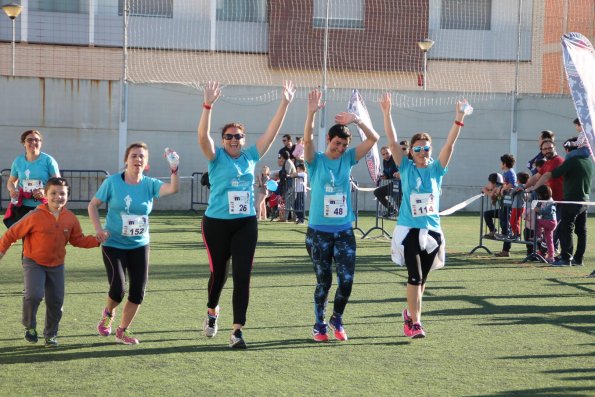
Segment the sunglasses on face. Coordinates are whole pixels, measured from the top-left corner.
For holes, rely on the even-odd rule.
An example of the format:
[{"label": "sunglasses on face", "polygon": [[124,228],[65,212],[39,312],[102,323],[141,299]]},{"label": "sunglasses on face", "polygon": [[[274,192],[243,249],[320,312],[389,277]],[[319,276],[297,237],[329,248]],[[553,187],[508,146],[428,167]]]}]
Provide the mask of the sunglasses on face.
[{"label": "sunglasses on face", "polygon": [[234,137],[236,140],[240,140],[244,138],[244,134],[239,134],[239,133],[237,134],[224,134],[223,137],[226,140],[232,140]]},{"label": "sunglasses on face", "polygon": [[27,138],[26,141],[28,143],[36,143],[41,142],[41,139],[37,138]]},{"label": "sunglasses on face", "polygon": [[430,144],[425,146],[415,146],[412,148],[413,152],[418,153],[419,153],[423,150],[422,149],[426,152],[429,152],[431,148]]}]

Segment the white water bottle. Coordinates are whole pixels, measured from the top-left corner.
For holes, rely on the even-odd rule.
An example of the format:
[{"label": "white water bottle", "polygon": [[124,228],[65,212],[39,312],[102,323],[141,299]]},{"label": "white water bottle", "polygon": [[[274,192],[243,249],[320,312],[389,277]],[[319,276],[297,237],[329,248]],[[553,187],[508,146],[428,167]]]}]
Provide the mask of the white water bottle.
[{"label": "white water bottle", "polygon": [[17,205],[18,203],[18,198],[12,198],[12,196],[10,201],[13,205]]},{"label": "white water bottle", "polygon": [[172,170],[176,170],[178,168],[179,164],[179,155],[168,147],[166,147],[164,151],[165,152],[165,156]]},{"label": "white water bottle", "polygon": [[472,114],[473,112],[473,107],[467,102],[463,102],[460,107],[460,110],[467,116]]}]

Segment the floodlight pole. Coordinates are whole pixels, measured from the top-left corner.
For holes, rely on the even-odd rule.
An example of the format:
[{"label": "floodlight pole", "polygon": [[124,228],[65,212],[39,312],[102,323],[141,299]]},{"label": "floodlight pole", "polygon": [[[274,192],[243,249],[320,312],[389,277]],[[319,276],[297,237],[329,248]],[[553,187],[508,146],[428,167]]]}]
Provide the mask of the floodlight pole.
[{"label": "floodlight pole", "polygon": [[423,53],[423,79],[422,83],[424,92],[427,88],[427,54],[434,44],[434,41],[431,40],[427,38],[423,40],[418,42],[417,43],[420,49]]},{"label": "floodlight pole", "polygon": [[22,10],[22,6],[18,4],[14,3],[10,3],[2,6],[3,10],[6,14],[12,21],[12,40],[11,44],[12,48],[12,65],[11,74],[14,78],[15,74],[15,53],[16,47],[15,49],[16,30],[15,26],[16,22],[16,18],[20,15]]},{"label": "floodlight pole", "polygon": [[[327,73],[328,51],[329,16],[330,12],[330,0],[326,0],[326,7],[325,26],[324,39],[323,62],[321,95],[321,100],[324,105],[327,95]],[[320,110],[320,120],[318,138],[318,150],[324,152],[326,144],[326,106],[323,106]]]},{"label": "floodlight pole", "polygon": [[123,11],[123,64],[121,82],[120,112],[118,142],[118,156],[116,165],[116,169],[119,169],[120,165],[120,161],[124,158],[127,144],[127,122],[128,100],[127,67],[128,69],[128,26],[130,6],[130,0],[124,0]]}]

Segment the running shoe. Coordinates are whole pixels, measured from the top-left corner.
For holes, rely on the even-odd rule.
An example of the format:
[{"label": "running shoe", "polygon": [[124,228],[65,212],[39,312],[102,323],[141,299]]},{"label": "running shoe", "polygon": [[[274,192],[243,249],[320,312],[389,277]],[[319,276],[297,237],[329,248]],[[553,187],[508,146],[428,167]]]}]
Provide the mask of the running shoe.
[{"label": "running shoe", "polygon": [[421,324],[419,322],[415,322],[417,323],[414,323],[411,329],[411,333],[410,337],[413,338],[424,338],[426,335],[425,331]]},{"label": "running shoe", "polygon": [[312,335],[314,340],[318,342],[324,342],[328,341],[327,327],[327,323],[316,323],[313,328],[312,331]]},{"label": "running shoe", "polygon": [[413,324],[412,318],[410,317],[408,313],[407,308],[405,308],[402,312],[403,321],[404,321],[403,331],[405,336],[410,337],[411,337],[412,330]]},{"label": "running shoe", "polygon": [[52,347],[57,347],[58,345],[57,337],[55,336],[51,337],[45,338],[45,347],[51,348]]},{"label": "running shoe", "polygon": [[219,313],[219,305],[215,309],[216,315],[211,315],[208,311],[203,324],[203,332],[205,336],[211,338],[216,335],[218,330],[218,326],[217,322]]},{"label": "running shoe", "polygon": [[109,312],[106,307],[103,312],[101,321],[98,323],[97,328],[99,335],[104,336],[109,336],[111,333],[111,329],[114,318],[113,317],[113,313]]},{"label": "running shoe", "polygon": [[36,329],[32,328],[26,328],[25,330],[25,334],[24,338],[27,342],[32,343],[37,343],[38,341],[38,335]]},{"label": "running shoe", "polygon": [[347,335],[342,324],[342,318],[339,316],[334,315],[329,319],[329,324],[330,328],[334,331],[334,335],[337,340],[342,341],[347,341],[348,339]]},{"label": "running shoe", "polygon": [[139,344],[139,340],[136,338],[132,337],[132,332],[127,329],[125,329],[118,327],[116,331],[115,338],[116,343],[121,343],[127,345],[134,345]]},{"label": "running shoe", "polygon": [[245,342],[243,338],[243,334],[241,329],[237,329],[235,330],[234,330],[230,337],[230,345],[229,343],[230,348],[239,349],[246,349],[247,347]]}]

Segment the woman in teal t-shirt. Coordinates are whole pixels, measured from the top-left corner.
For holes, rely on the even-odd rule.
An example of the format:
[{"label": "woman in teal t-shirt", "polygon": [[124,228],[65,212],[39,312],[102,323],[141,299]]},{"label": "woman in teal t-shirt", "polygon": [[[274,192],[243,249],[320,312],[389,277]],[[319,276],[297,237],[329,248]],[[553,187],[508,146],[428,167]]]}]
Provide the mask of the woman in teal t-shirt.
[{"label": "woman in teal t-shirt", "polygon": [[[125,152],[125,171],[112,175],[103,182],[88,206],[89,216],[97,233],[97,237],[102,244],[102,253],[109,284],[109,292],[101,320],[97,326],[98,333],[103,336],[110,336],[117,307],[125,297],[126,272],[129,279],[128,298],[124,306],[120,323],[115,334],[116,342],[126,344],[139,344],[138,338],[133,337],[128,329],[140,307],[144,297],[146,284],[148,280],[149,260],[149,216],[153,207],[153,199],[176,193],[179,189],[178,165],[179,157],[171,150],[168,156],[171,174],[171,183],[165,183],[158,179],[146,176],[143,173],[148,164],[149,154],[147,145],[141,141],[130,145]],[[101,226],[98,209],[105,202],[108,207],[105,226]]]},{"label": "woman in teal t-shirt", "polygon": [[256,215],[254,204],[254,169],[256,164],[269,149],[281,127],[289,105],[293,99],[295,91],[292,82],[287,81],[283,86],[280,104],[267,129],[257,140],[255,144],[245,149],[246,138],[244,125],[237,123],[230,123],[224,126],[221,133],[220,147],[215,147],[215,142],[209,134],[211,126],[211,110],[221,93],[219,82],[210,82],[205,86],[203,108],[198,127],[198,145],[208,161],[208,172],[211,185],[208,206],[202,221],[202,235],[208,254],[210,273],[208,288],[207,314],[203,326],[205,336],[214,337],[218,331],[219,299],[227,278],[229,265],[231,261],[233,284],[233,327],[229,345],[232,348],[245,349],[246,345],[243,336],[242,329],[246,321],[246,312],[248,307],[250,279],[258,234]]},{"label": "woman in teal t-shirt", "polygon": [[392,239],[392,259],[397,265],[406,265],[408,273],[407,292],[407,308],[402,311],[404,322],[404,335],[414,338],[425,337],[425,331],[421,324],[421,306],[426,280],[430,270],[444,266],[445,241],[441,229],[438,211],[442,180],[447,171],[448,165],[465,116],[461,109],[464,102],[457,102],[454,121],[436,162],[432,157],[432,140],[429,134],[423,132],[414,134],[411,140],[407,157],[400,149],[391,114],[391,95],[385,92],[380,103],[384,118],[384,126],[386,135],[395,160],[399,167],[401,177],[402,199],[397,222]]},{"label": "woman in teal t-shirt", "polygon": [[[315,341],[323,342],[328,340],[327,325],[333,329],[335,338],[342,341],[348,340],[344,329],[342,317],[351,292],[355,268],[356,245],[351,223],[355,218],[352,210],[350,176],[352,167],[372,148],[379,138],[377,133],[364,123],[353,113],[340,113],[335,118],[336,125],[329,129],[326,139],[327,145],[324,152],[315,152],[313,137],[315,114],[321,107],[321,91],[315,90],[309,93],[306,121],[304,131],[304,158],[310,176],[311,194],[308,229],[306,235],[306,248],[314,266],[317,282],[314,294],[314,306],[315,323],[311,332]],[[328,324],[325,320],[325,311],[332,280],[332,264],[334,259],[336,266],[338,285],[334,300],[333,313]],[[348,149],[351,139],[351,134],[347,125],[351,123],[356,124],[368,138],[354,148]]]}]

